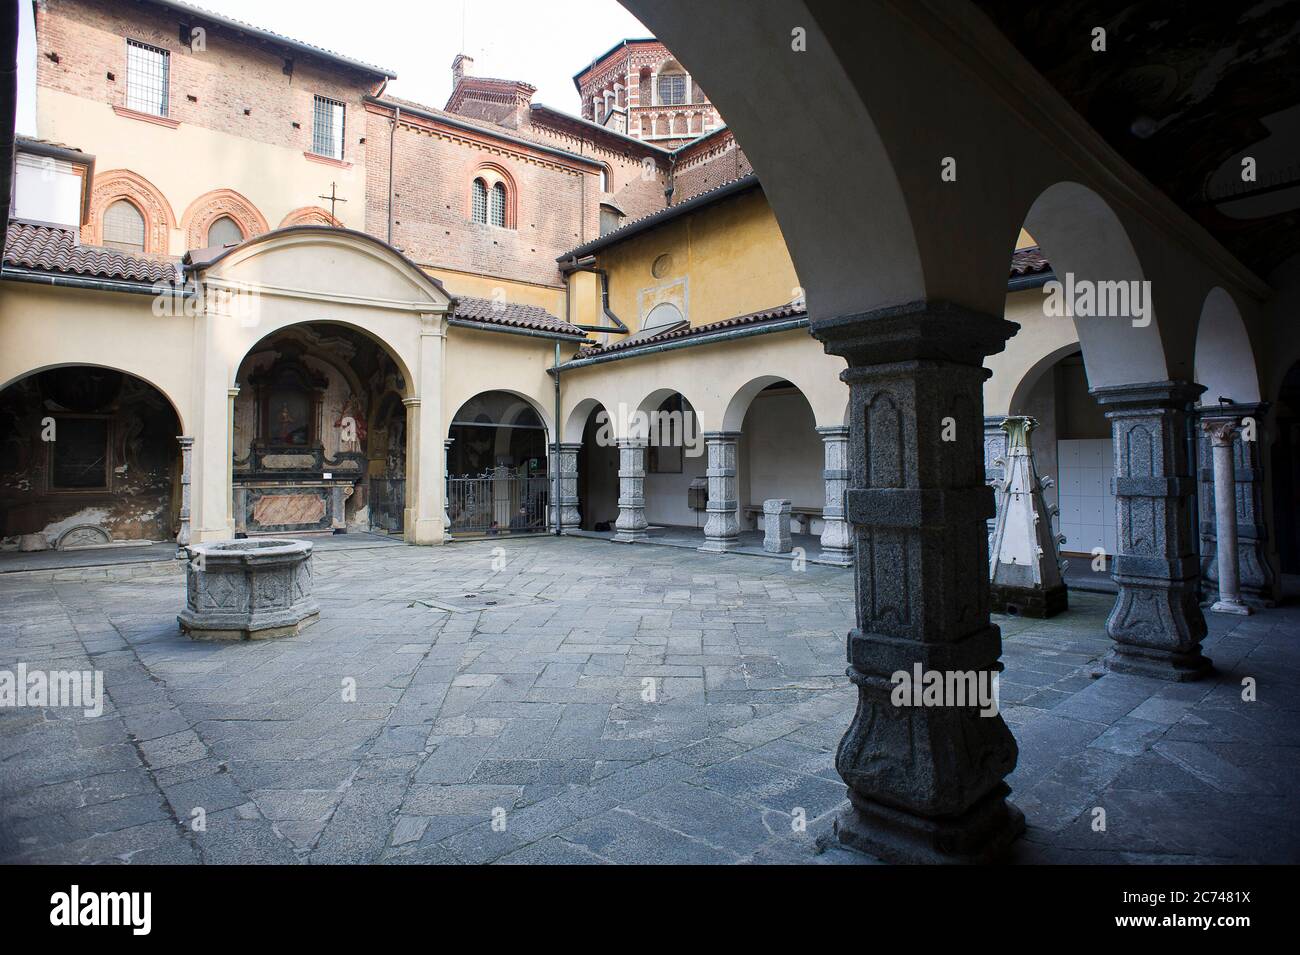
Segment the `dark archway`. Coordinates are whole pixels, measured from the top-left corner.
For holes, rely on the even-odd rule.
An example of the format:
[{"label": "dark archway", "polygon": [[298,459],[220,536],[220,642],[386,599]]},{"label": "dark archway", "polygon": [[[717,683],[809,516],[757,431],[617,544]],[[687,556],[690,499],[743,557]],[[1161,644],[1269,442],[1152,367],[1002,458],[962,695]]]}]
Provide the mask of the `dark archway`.
[{"label": "dark archway", "polygon": [[132,375],[110,368],[76,365],[41,370],[18,380],[0,391],[0,534],[5,544],[27,550],[66,549],[109,545],[119,541],[174,541],[181,529],[181,425],[174,406],[156,387]]}]

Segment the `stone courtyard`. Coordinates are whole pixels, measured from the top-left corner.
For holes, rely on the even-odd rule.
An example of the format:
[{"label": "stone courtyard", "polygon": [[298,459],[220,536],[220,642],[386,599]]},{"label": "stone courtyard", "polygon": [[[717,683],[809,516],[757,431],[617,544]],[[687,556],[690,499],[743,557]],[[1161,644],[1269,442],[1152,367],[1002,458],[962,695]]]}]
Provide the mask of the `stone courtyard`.
[{"label": "stone courtyard", "polygon": [[[0,669],[103,670],[108,701],[98,719],[71,709],[0,708],[0,861],[51,863],[870,863],[825,839],[846,796],[833,757],[857,701],[844,673],[844,639],[853,617],[852,571],[739,556],[718,558],[669,547],[544,538],[456,543],[441,549],[359,544],[318,549],[314,561],[321,621],[297,637],[269,642],[198,643],[181,636],[175,619],[184,599],[180,570],[160,563],[0,573]],[[1069,613],[1046,622],[1005,616],[1001,706],[1020,746],[1019,765],[1008,781],[1029,825],[1012,858],[1020,862],[1300,862],[1300,693],[1300,611],[1290,606],[1243,618],[1209,614],[1208,652],[1220,673],[1183,686],[1098,671],[1112,596],[1073,591]],[[1257,680],[1258,701],[1242,701],[1242,678]],[[1094,830],[1095,808],[1105,809],[1105,830]]]}]

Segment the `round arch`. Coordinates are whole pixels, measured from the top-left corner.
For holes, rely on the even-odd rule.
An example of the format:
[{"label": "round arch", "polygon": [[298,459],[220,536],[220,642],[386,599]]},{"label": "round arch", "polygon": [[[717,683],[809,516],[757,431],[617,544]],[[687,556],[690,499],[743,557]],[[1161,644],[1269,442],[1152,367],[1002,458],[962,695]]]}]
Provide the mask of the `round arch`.
[{"label": "round arch", "polygon": [[1236,304],[1231,295],[1221,287],[1215,287],[1207,295],[1198,321],[1194,360],[1196,380],[1207,388],[1200,401],[1212,405],[1225,398],[1236,404],[1260,402],[1261,398],[1258,368],[1247,330]]},{"label": "round arch", "polygon": [[544,407],[535,399],[519,391],[507,388],[494,387],[484,389],[457,402],[454,407],[454,412],[448,420],[453,423],[470,402],[488,395],[497,394],[513,399],[514,403],[503,408],[503,418],[508,416],[511,421],[494,422],[500,424],[507,424],[518,420],[518,416],[526,410],[532,412],[540,421],[549,442],[554,432],[553,422],[547,414]]},{"label": "round arch", "polygon": [[[740,431],[750,404],[761,391],[774,384],[789,380],[785,377],[777,375],[763,375],[752,379],[736,390],[729,401],[723,416],[722,431]],[[802,388],[798,390],[802,393],[806,394]]]},{"label": "round arch", "polygon": [[[1036,238],[1057,278],[1044,287],[1044,310],[1064,320],[1073,319],[1091,387],[1168,380],[1168,364],[1149,283],[1128,231],[1108,203],[1093,190],[1077,182],[1061,181],[1045,188],[1032,202],[1022,222],[1023,229]],[[1074,302],[1066,301],[1072,289],[1092,292],[1095,301],[1093,311],[1104,308],[1107,314],[1077,315]]]},{"label": "round arch", "polygon": [[[400,386],[389,389],[398,392],[404,400],[417,396],[417,387],[407,364],[399,350],[374,330],[364,325],[332,317],[328,318],[304,318],[278,323],[269,323],[264,326],[258,325],[259,336],[250,342],[245,343],[242,351],[232,365],[231,387],[238,386],[238,371],[246,360],[260,349],[273,337],[314,326],[319,327],[335,326],[348,329],[366,337],[378,345],[394,364],[401,381]],[[355,378],[355,373],[349,370],[345,374],[350,378]]]},{"label": "round arch", "polygon": [[645,437],[646,435],[634,433],[639,424],[649,424],[649,417],[659,410],[664,402],[675,395],[680,395],[683,401],[690,409],[697,421],[697,430],[703,431],[704,427],[703,421],[700,416],[699,405],[682,389],[670,387],[661,387],[653,390],[642,398],[636,406],[630,420],[622,422],[615,422],[616,434],[617,438],[630,438]]},{"label": "round arch", "polygon": [[473,220],[473,192],[471,187],[474,180],[480,179],[484,182],[489,200],[495,186],[501,185],[505,193],[504,228],[517,229],[518,187],[512,174],[501,164],[489,161],[478,164],[469,175],[466,193],[466,218]]},{"label": "round arch", "polygon": [[180,435],[189,434],[185,416],[181,410],[181,406],[164,386],[143,370],[136,370],[116,365],[73,360],[49,363],[12,375],[6,380],[0,381],[0,392],[32,376],[48,371],[66,367],[81,367],[96,368],[120,373],[139,380],[153,388],[168,403],[176,417],[181,430]]},{"label": "round arch", "polygon": [[1044,373],[1053,367],[1062,359],[1079,352],[1081,348],[1078,340],[1054,349],[1039,359],[1026,370],[1012,392],[1005,412],[1010,415],[1022,414],[1028,397]]},{"label": "round arch", "polygon": [[[592,413],[599,409],[609,415],[608,408],[605,402],[595,397],[589,397],[583,399],[573,406],[565,420],[561,433],[560,441],[567,443],[579,443],[582,439],[586,424]],[[612,427],[612,416],[610,416],[611,423]]]},{"label": "round arch", "polygon": [[161,191],[142,175],[126,169],[113,169],[95,175],[90,199],[88,220],[82,228],[82,242],[88,245],[103,245],[103,219],[105,211],[116,201],[125,200],[134,205],[144,218],[145,252],[149,254],[169,255],[171,230],[176,229],[176,219],[169,202]]}]

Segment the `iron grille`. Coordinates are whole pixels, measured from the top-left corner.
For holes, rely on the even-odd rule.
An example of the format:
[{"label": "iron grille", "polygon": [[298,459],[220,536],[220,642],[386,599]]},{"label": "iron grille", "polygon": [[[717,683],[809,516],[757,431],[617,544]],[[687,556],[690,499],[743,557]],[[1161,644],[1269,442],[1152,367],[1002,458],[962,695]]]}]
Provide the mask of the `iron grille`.
[{"label": "iron grille", "polygon": [[659,96],[659,104],[664,105],[685,105],[685,76],[681,74],[669,74],[660,77],[658,82]]},{"label": "iron grille", "polygon": [[313,108],[313,129],[312,150],[315,154],[339,160],[343,159],[344,125],[344,104],[315,94]]},{"label": "iron grille", "polygon": [[505,209],[506,191],[503,184],[497,182],[492,189],[491,202],[491,224],[498,227],[505,227]]},{"label": "iron grille", "polygon": [[128,38],[127,43],[127,109],[163,117],[168,116],[169,86],[169,52]]},{"label": "iron grille", "polygon": [[487,196],[485,184],[481,179],[475,179],[472,185],[472,218],[474,222],[487,223]]},{"label": "iron grille", "polygon": [[545,473],[528,474],[524,468],[497,467],[476,475],[449,476],[447,482],[447,502],[453,536],[493,536],[498,535],[540,533],[546,531],[549,483]]}]

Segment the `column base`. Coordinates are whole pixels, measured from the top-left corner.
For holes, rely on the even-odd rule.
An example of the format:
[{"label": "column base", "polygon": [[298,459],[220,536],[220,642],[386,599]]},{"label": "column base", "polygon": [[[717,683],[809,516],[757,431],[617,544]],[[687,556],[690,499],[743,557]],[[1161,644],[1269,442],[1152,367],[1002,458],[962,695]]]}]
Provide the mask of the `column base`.
[{"label": "column base", "polygon": [[1240,601],[1233,601],[1220,599],[1211,605],[1209,608],[1211,612],[1246,616],[1252,613],[1251,609],[1244,603]]},{"label": "column base", "polygon": [[854,563],[852,552],[830,551],[821,549],[818,559],[818,563],[841,567],[852,567]]},{"label": "column base", "polygon": [[1068,609],[1068,590],[1064,584],[1048,588],[1023,588],[997,584],[990,584],[990,612],[1044,619],[1052,617]]},{"label": "column base", "polygon": [[1113,647],[1102,660],[1103,667],[1110,672],[1147,677],[1175,682],[1191,682],[1205,678],[1215,672],[1211,660],[1199,652],[1187,654],[1140,647],[1128,643]]},{"label": "column base", "polygon": [[1011,789],[1002,783],[960,817],[940,819],[927,818],[869,800],[850,789],[851,807],[842,811],[835,822],[834,831],[840,842],[845,846],[896,864],[986,864],[998,861],[1025,830],[1025,817],[1019,809],[1005,800]]},{"label": "column base", "polygon": [[722,554],[732,552],[738,549],[740,545],[738,539],[706,539],[706,542],[696,550],[703,553]]},{"label": "column base", "polygon": [[634,543],[644,541],[649,539],[649,534],[644,531],[617,531],[615,535],[611,540],[617,543]]}]

